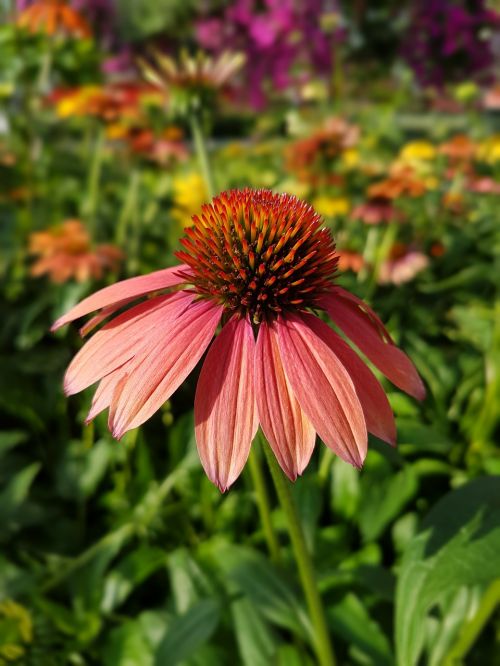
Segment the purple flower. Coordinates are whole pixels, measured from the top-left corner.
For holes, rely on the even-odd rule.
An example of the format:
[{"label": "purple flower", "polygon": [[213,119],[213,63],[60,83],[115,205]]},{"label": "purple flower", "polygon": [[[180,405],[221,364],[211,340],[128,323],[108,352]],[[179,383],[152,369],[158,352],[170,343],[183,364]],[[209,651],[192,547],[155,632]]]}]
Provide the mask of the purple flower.
[{"label": "purple flower", "polygon": [[334,46],[342,39],[343,33],[337,29],[327,35],[320,27],[321,17],[327,10],[331,11],[331,4],[325,0],[265,0],[261,2],[254,0],[236,0],[224,10],[222,17],[203,16],[196,23],[197,36],[201,45],[209,51],[218,52],[226,49],[245,52],[247,64],[245,89],[253,107],[262,108],[267,100],[267,86],[280,91],[304,80],[304,72],[312,68],[318,75],[327,75],[331,72]]},{"label": "purple flower", "polygon": [[493,62],[493,58],[488,30],[492,33],[499,24],[500,14],[485,8],[485,0],[457,0],[453,3],[448,0],[415,0],[412,12],[412,18],[406,34],[403,50],[403,55],[413,69],[420,85],[440,88],[450,82],[459,82],[469,78],[483,80],[487,79]]}]

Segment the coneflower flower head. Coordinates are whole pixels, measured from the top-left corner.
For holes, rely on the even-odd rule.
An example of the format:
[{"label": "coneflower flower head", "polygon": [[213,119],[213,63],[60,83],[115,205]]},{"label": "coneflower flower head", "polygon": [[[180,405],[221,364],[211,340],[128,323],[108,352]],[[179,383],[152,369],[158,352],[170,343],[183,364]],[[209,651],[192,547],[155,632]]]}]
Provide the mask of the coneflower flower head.
[{"label": "coneflower flower head", "polygon": [[203,206],[201,215],[193,217],[193,225],[185,230],[186,236],[180,241],[186,250],[175,253],[177,257],[193,269],[190,280],[198,294],[221,305],[231,314],[247,317],[255,324],[274,319],[281,313],[317,306],[318,299],[330,289],[338,260],[332,235],[322,224],[322,220],[310,205],[288,194],[277,195],[263,189],[226,192],[216,198],[212,204]]},{"label": "coneflower flower head", "polygon": [[[259,424],[284,472],[293,480],[305,469],[313,450],[316,434],[342,459],[360,468],[367,453],[367,432],[394,445],[396,436],[394,418],[385,393],[373,373],[341,337],[315,314],[319,310],[325,311],[344,334],[396,385],[421,400],[426,391],[411,361],[394,343],[375,312],[359,299],[333,283],[338,261],[333,239],[312,207],[290,195],[249,189],[220,194],[194,218],[192,227],[187,228],[178,257],[185,263],[109,286],[83,300],[54,324],[54,329],[95,310],[101,310],[82,328],[82,336],[111,317],[80,350],[65,373],[65,392],[70,395],[100,381],[87,420],[109,407],[109,427],[116,438],[147,421],[176,390],[206,353],[200,373],[194,401],[195,433],[200,459],[209,478],[223,491],[233,483],[243,469]],[[149,294],[153,296],[137,304],[136,300]]]},{"label": "coneflower flower head", "polygon": [[150,61],[141,59],[139,63],[146,80],[165,91],[168,107],[173,114],[181,116],[192,111],[200,111],[207,107],[214,107],[219,92],[228,85],[231,79],[244,64],[245,58],[243,54],[235,52],[225,51],[215,58],[201,51],[193,55],[182,49],[177,60],[154,49]]}]

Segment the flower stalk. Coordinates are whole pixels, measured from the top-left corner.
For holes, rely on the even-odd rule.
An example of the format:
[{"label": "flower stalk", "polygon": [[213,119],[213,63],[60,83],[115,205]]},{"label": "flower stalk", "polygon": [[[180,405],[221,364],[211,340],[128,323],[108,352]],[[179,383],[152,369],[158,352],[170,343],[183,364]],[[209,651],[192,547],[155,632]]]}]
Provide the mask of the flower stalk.
[{"label": "flower stalk", "polygon": [[190,114],[190,124],[192,136],[198,161],[207,189],[208,194],[210,198],[214,197],[216,193],[214,178],[210,164],[205,138],[199,115],[193,110]]},{"label": "flower stalk", "polygon": [[325,612],[316,581],[313,562],[307,547],[304,534],[290,488],[289,482],[285,477],[269,446],[263,446],[278,497],[286,518],[288,529],[299,574],[314,630],[314,645],[319,665],[324,666],[336,666],[335,656],[327,624]]}]

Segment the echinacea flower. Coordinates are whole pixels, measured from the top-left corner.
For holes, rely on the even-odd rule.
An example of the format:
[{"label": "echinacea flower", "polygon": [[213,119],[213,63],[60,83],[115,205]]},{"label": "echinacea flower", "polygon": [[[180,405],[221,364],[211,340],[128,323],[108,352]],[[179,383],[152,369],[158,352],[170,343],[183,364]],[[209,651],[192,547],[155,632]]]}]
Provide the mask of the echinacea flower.
[{"label": "echinacea flower", "polygon": [[203,104],[213,104],[216,94],[225,88],[244,63],[245,58],[241,53],[225,51],[216,57],[210,56],[202,51],[198,51],[195,55],[191,55],[184,49],[176,60],[158,51],[152,52],[152,63],[141,59],[140,64],[145,78],[154,85],[164,90],[168,98],[169,104],[175,112],[181,113],[201,108]]},{"label": "echinacea flower", "polygon": [[181,241],[184,249],[176,254],[183,264],[120,282],[87,297],[55,322],[54,329],[95,311],[100,311],[82,328],[83,335],[110,317],[77,354],[67,370],[63,385],[68,396],[99,382],[87,420],[109,407],[109,428],[117,438],[148,420],[184,381],[206,352],[198,381],[194,403],[196,441],[202,464],[209,478],[223,491],[235,481],[244,466],[259,424],[285,473],[293,480],[304,470],[312,453],[316,435],[341,458],[360,468],[367,452],[367,431],[394,445],[396,434],[393,414],[381,385],[368,367],[334,330],[317,316],[318,310],[327,312],[340,330],[397,386],[421,400],[426,391],[410,359],[396,347],[379,318],[366,303],[333,283],[337,265],[334,240],[314,208],[290,195],[250,189],[222,193],[201,209]]},{"label": "echinacea flower", "polygon": [[375,198],[396,199],[405,196],[414,197],[418,197],[424,194],[426,190],[426,184],[422,179],[417,177],[413,169],[409,167],[405,168],[399,168],[390,173],[388,178],[377,183],[372,184],[368,189],[368,197]]},{"label": "echinacea flower", "polygon": [[33,33],[38,32],[44,32],[50,36],[55,35],[61,35],[79,38],[90,38],[92,34],[90,26],[84,17],[64,0],[37,0],[21,12],[17,19],[17,25]]},{"label": "echinacea flower", "polygon": [[388,259],[384,261],[380,267],[378,277],[378,281],[382,284],[389,284],[400,285],[411,281],[423,270],[429,265],[429,259],[425,254],[402,243],[395,243],[391,249]]},{"label": "echinacea flower", "polygon": [[48,274],[53,283],[62,283],[72,279],[82,282],[91,278],[100,279],[106,271],[116,270],[123,256],[122,250],[112,245],[99,245],[93,248],[91,242],[89,234],[80,220],[67,220],[63,224],[41,232],[35,232],[30,235],[28,252],[39,257],[31,266],[30,274],[35,277]]},{"label": "echinacea flower", "polygon": [[394,207],[390,199],[381,196],[377,197],[372,197],[365,202],[355,207],[351,213],[351,218],[360,220],[366,224],[371,225],[377,225],[381,223],[388,223],[394,221],[401,221],[405,218],[403,212]]}]

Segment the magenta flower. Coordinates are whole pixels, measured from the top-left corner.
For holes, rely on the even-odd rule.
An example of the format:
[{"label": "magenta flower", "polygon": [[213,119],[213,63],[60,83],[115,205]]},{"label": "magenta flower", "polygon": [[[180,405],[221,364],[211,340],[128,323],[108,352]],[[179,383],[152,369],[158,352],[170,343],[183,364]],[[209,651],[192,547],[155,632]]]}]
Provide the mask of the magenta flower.
[{"label": "magenta flower", "polygon": [[79,351],[67,370],[64,383],[66,394],[74,394],[99,381],[87,420],[109,407],[109,427],[116,438],[150,418],[183,382],[205,353],[194,402],[196,440],[201,460],[208,477],[223,491],[237,479],[246,461],[259,423],[285,473],[293,480],[302,473],[312,455],[316,433],[339,457],[360,468],[367,452],[367,431],[393,445],[396,437],[393,415],[382,387],[370,369],[332,328],[314,313],[326,310],[336,325],[395,385],[421,400],[426,391],[410,359],[395,346],[379,318],[366,304],[334,283],[337,261],[334,241],[313,207],[289,195],[249,189],[220,194],[195,217],[182,242],[184,250],[176,254],[183,264],[111,285],[84,299],[54,324],[54,329],[91,312],[100,310],[82,329],[82,335],[108,320]]}]

